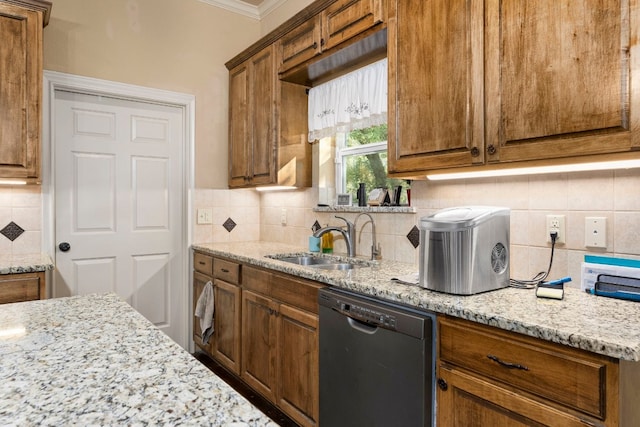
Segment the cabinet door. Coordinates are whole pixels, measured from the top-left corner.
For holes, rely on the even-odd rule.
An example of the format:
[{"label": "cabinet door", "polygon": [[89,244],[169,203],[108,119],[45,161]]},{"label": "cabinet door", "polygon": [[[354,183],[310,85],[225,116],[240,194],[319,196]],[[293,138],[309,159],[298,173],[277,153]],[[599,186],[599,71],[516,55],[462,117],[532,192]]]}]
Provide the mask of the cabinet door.
[{"label": "cabinet door", "polygon": [[381,0],[339,0],[326,8],[322,13],[322,33],[323,49],[330,49],[339,44],[369,29],[383,21],[384,12]]},{"label": "cabinet door", "polygon": [[252,137],[248,155],[250,180],[252,185],[257,185],[274,183],[276,179],[275,172],[276,138],[275,113],[275,95],[277,75],[275,65],[274,45],[271,45],[249,59],[251,68],[250,79],[251,119],[250,124]]},{"label": "cabinet door", "polygon": [[214,322],[215,326],[214,330],[213,353],[214,358],[234,373],[240,374],[240,353],[241,337],[240,333],[241,323],[241,291],[239,287],[224,281],[215,279],[215,291],[214,302],[215,306],[214,315]]},{"label": "cabinet door", "polygon": [[487,146],[496,148],[494,155],[489,155],[487,160],[503,162],[629,151],[633,147],[640,147],[638,132],[640,119],[638,91],[632,92],[639,83],[638,49],[637,42],[640,30],[638,4],[637,0],[604,0],[596,2],[503,0],[487,1],[486,66],[487,114]]},{"label": "cabinet door", "polygon": [[388,120],[388,169],[390,174],[411,172],[483,163],[483,56],[483,2],[460,0],[411,1],[389,0],[388,23],[389,99]]},{"label": "cabinet door", "polygon": [[41,121],[42,66],[42,32],[43,22],[42,13],[26,9],[4,2],[0,2],[0,87],[0,178],[18,178],[37,182],[40,177],[40,143]]},{"label": "cabinet door", "polygon": [[250,91],[249,86],[249,64],[246,62],[230,70],[229,93],[229,182],[229,187],[238,187],[246,185],[249,176],[248,169],[249,148],[248,141],[252,138],[251,129],[249,126],[249,95]]},{"label": "cabinet door", "polygon": [[321,31],[320,15],[316,15],[294,29],[282,37],[277,43],[279,52],[279,71],[284,72],[308,60],[321,53],[323,41]]},{"label": "cabinet door", "polygon": [[319,405],[318,317],[290,306],[282,304],[280,308],[278,320],[279,339],[278,348],[278,370],[279,374],[278,405],[282,409],[301,426],[316,426],[318,421]]},{"label": "cabinet door", "polygon": [[4,275],[0,275],[0,304],[18,302],[28,301],[46,298],[45,275],[44,271],[37,273],[27,273]]},{"label": "cabinet door", "polygon": [[275,124],[275,93],[276,79],[274,45],[271,45],[230,71],[229,100],[229,187],[255,186],[275,182],[276,129]]},{"label": "cabinet door", "polygon": [[515,392],[459,370],[440,365],[438,375],[437,400],[438,404],[437,417],[437,425],[452,427],[508,426],[512,427],[523,426],[563,426],[570,427],[574,426],[595,425],[595,423],[583,423],[579,417],[564,412]]},{"label": "cabinet door", "polygon": [[[213,279],[200,273],[194,272],[193,277],[193,302],[192,313],[196,313],[195,312],[197,301],[208,281],[212,281]],[[211,338],[208,344],[204,344],[202,340],[202,331],[200,325],[200,319],[193,314],[193,339],[195,344],[207,354],[212,355],[212,343]]]},{"label": "cabinet door", "polygon": [[276,357],[277,327],[276,320],[278,304],[270,299],[246,290],[242,292],[242,361],[241,366],[242,372],[241,376],[244,381],[255,390],[271,401],[275,403],[276,383]]}]

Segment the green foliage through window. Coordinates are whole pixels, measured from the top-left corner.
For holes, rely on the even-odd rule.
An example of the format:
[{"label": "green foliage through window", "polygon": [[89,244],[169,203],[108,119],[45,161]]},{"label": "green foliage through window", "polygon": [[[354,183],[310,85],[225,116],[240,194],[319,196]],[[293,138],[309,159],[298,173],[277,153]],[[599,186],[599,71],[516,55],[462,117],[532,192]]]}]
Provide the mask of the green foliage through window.
[{"label": "green foliage through window", "polygon": [[352,131],[346,135],[345,147],[339,151],[342,159],[342,169],[343,191],[352,195],[355,203],[358,188],[360,183],[365,183],[367,194],[374,188],[386,188],[392,198],[394,187],[403,186],[401,204],[407,204],[406,188],[410,187],[406,180],[387,178],[387,124]]}]

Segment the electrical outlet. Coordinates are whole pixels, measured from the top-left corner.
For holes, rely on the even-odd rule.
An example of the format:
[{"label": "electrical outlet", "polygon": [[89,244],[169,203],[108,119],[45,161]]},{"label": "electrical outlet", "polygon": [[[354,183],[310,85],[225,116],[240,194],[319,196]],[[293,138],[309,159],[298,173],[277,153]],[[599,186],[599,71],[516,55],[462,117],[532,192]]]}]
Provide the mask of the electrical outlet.
[{"label": "electrical outlet", "polygon": [[550,234],[553,232],[557,232],[556,244],[565,243],[566,239],[565,234],[565,215],[546,215],[546,232],[547,242],[551,242]]},{"label": "electrical outlet", "polygon": [[287,210],[286,208],[282,208],[281,211],[281,225],[287,225]]},{"label": "electrical outlet", "polygon": [[602,248],[606,248],[606,217],[585,217],[585,247]]},{"label": "electrical outlet", "polygon": [[203,208],[197,210],[197,224],[201,225],[206,224],[212,224],[212,209],[210,208]]}]

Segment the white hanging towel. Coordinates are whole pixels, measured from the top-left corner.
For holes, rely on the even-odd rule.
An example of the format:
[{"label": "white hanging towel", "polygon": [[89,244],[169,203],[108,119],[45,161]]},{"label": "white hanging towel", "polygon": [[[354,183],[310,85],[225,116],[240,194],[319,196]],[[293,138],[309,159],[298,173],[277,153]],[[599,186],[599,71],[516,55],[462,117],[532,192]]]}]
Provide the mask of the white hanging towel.
[{"label": "white hanging towel", "polygon": [[214,293],[212,281],[208,281],[206,284],[197,301],[195,312],[195,316],[199,318],[203,344],[207,344],[214,331],[213,321],[214,315]]}]

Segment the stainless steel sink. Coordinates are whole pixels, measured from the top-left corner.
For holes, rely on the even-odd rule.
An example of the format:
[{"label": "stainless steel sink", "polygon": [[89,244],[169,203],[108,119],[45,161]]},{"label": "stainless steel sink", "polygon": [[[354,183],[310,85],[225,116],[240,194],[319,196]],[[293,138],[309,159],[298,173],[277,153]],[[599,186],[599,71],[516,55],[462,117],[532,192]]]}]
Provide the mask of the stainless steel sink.
[{"label": "stainless steel sink", "polygon": [[270,255],[266,257],[281,261],[303,266],[329,270],[348,270],[364,266],[357,263],[347,262],[341,259],[309,255],[300,255],[286,256]]}]

